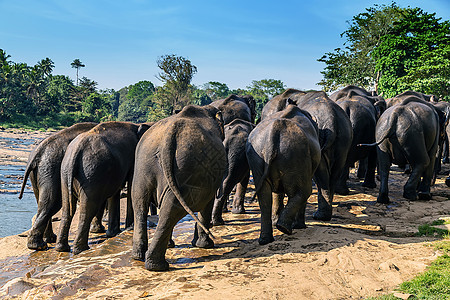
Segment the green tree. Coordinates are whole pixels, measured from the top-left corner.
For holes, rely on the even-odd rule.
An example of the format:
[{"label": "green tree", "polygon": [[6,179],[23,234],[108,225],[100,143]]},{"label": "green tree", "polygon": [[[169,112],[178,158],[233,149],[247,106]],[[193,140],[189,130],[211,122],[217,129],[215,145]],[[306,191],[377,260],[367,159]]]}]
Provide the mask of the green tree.
[{"label": "green tree", "polygon": [[229,88],[226,84],[214,81],[210,81],[204,85],[204,90],[209,98],[213,101],[216,100],[225,98],[232,94]]},{"label": "green tree", "polygon": [[405,9],[399,8],[394,2],[390,5],[376,5],[366,9],[366,11],[355,16],[348,22],[349,26],[347,30],[342,33],[341,37],[345,39],[344,48],[339,47],[332,52],[325,53],[318,61],[327,64],[322,72],[323,78],[318,84],[322,86],[325,91],[333,91],[341,87],[352,84],[362,86],[369,90],[373,89],[377,90],[377,86],[380,75],[375,68],[375,62],[371,54],[375,48],[379,45],[381,40],[392,28],[394,23],[402,18],[402,13]]},{"label": "green tree", "polygon": [[78,59],[74,59],[74,60],[71,64],[72,68],[76,68],[76,84],[78,87],[78,79],[79,69],[83,67],[85,67],[85,65]]},{"label": "green tree", "polygon": [[137,83],[126,88],[126,92],[127,91],[122,102],[120,104],[118,108],[118,120],[124,121],[128,121],[138,123],[147,121],[147,115],[150,110],[154,105],[152,96],[155,91],[155,86],[149,81],[140,81]]},{"label": "green tree", "polygon": [[397,21],[389,32],[381,38],[380,43],[373,52],[373,57],[376,62],[375,69],[381,73],[379,84],[379,88],[385,97],[392,97],[404,91],[409,89],[428,94],[434,94],[442,98],[449,99],[450,77],[450,22],[436,18],[435,13],[429,14],[418,8],[408,8],[402,14],[402,18]]},{"label": "green tree", "polygon": [[177,109],[181,109],[184,105],[189,104],[192,100],[192,93],[193,89],[191,85],[191,81],[197,70],[196,66],[193,65],[190,60],[183,57],[172,54],[170,55],[164,55],[158,58],[157,62],[158,68],[161,70],[156,77],[163,82],[164,86],[163,92],[159,93],[163,98],[159,99],[170,103],[170,109],[172,113]]},{"label": "green tree", "polygon": [[258,119],[264,106],[269,100],[271,98],[278,94],[281,94],[286,88],[284,84],[281,80],[269,79],[263,79],[261,80],[253,80],[250,86],[247,86],[247,91],[241,91],[237,94],[243,94],[245,93],[251,95],[255,99],[256,105],[256,118]]},{"label": "green tree", "polygon": [[57,111],[61,111],[66,112],[70,111],[71,100],[72,96],[75,92],[76,88],[72,80],[68,76],[60,75],[52,76],[48,83],[46,91],[46,97],[49,102],[53,103]]},{"label": "green tree", "polygon": [[106,119],[110,119],[111,107],[109,102],[105,96],[100,94],[96,92],[92,92],[87,98],[82,101],[82,107],[83,121],[93,121],[98,122],[103,121]]}]

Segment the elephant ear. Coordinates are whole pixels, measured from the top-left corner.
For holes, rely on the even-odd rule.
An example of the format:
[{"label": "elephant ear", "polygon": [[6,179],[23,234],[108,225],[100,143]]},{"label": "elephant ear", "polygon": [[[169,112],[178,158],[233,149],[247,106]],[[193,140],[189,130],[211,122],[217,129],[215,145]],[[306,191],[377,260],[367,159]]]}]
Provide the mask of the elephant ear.
[{"label": "elephant ear", "polygon": [[151,125],[147,123],[143,123],[139,125],[137,132],[138,139],[140,139],[145,132],[151,127]]},{"label": "elephant ear", "polygon": [[219,110],[218,110],[215,115],[215,118],[218,123],[218,124],[220,128],[221,133],[221,137],[222,141],[223,141],[225,137],[224,130],[224,122],[222,112]]}]

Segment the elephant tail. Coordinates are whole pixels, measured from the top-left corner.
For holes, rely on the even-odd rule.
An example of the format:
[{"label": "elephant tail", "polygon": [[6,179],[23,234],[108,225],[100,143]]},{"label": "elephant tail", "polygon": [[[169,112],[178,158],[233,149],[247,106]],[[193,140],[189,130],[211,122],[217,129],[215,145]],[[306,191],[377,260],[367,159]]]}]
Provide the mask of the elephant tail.
[{"label": "elephant tail", "polygon": [[[66,154],[63,160],[63,162],[66,158],[66,156],[68,156],[69,162],[66,169],[67,171],[65,175],[66,177],[67,183],[67,188],[69,207],[69,212],[71,213],[73,212],[73,208],[72,206],[74,205],[73,200],[73,183],[76,164],[78,163],[79,157],[80,154],[83,148],[86,148],[82,145],[78,144],[78,147],[75,148],[74,151],[66,151]],[[61,176],[63,176],[63,173],[61,169]],[[63,183],[61,180],[61,184]]]},{"label": "elephant tail", "polygon": [[24,191],[29,175],[33,169],[34,169],[36,164],[35,161],[36,155],[33,155],[29,160],[25,171],[24,176],[21,187],[20,193],[18,198],[21,199],[22,199]]},{"label": "elephant tail", "polygon": [[269,173],[269,168],[273,161],[277,155],[277,147],[274,146],[279,144],[279,134],[275,134],[275,128],[277,127],[275,123],[279,121],[275,121],[273,125],[270,131],[271,131],[270,134],[271,140],[268,146],[266,153],[266,155],[263,155],[264,163],[264,167],[262,175],[259,182],[258,181],[258,185],[255,184],[255,192],[253,196],[251,202],[255,201],[257,193],[259,192],[267,178]]},{"label": "elephant tail", "polygon": [[361,147],[370,147],[377,146],[383,142],[386,139],[390,137],[395,129],[393,125],[395,120],[396,120],[396,113],[393,117],[392,114],[387,121],[386,119],[386,126],[385,124],[384,128],[388,127],[385,129],[380,139],[374,143],[370,144],[359,144],[356,146]]},{"label": "elephant tail", "polygon": [[191,209],[186,202],[176,182],[174,175],[174,164],[176,148],[177,127],[178,126],[174,125],[167,131],[165,140],[163,144],[163,148],[160,156],[162,169],[169,186],[175,196],[186,211],[194,220],[208,235],[212,239],[216,239],[212,234],[207,227],[208,224],[202,224],[198,218]]}]

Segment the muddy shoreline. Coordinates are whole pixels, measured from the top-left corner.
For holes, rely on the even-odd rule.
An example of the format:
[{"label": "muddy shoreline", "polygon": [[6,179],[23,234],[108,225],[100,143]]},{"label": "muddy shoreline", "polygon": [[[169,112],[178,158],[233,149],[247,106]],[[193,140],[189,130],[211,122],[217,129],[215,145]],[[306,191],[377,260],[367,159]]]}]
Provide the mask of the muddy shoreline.
[{"label": "muddy shoreline", "polygon": [[[287,236],[274,229],[275,242],[262,247],[257,242],[259,231],[259,210],[256,203],[249,203],[254,190],[249,189],[246,195],[246,205],[247,213],[242,215],[224,214],[225,225],[211,228],[217,238],[215,249],[204,250],[191,247],[193,221],[188,218],[176,226],[175,235],[176,248],[167,250],[167,257],[172,269],[168,272],[158,273],[146,271],[143,264],[130,258],[132,232],[124,232],[114,238],[105,239],[104,235],[90,235],[90,249],[75,257],[69,253],[57,253],[51,244],[49,250],[40,253],[26,249],[26,237],[16,235],[0,238],[0,297],[11,298],[99,298],[112,299],[129,298],[168,299],[204,299],[212,296],[221,299],[359,299],[392,292],[398,284],[413,277],[424,270],[439,254],[430,245],[434,238],[414,236],[418,226],[450,215],[450,191],[445,185],[444,176],[440,176],[432,190],[433,197],[432,201],[408,201],[401,197],[403,185],[407,178],[399,169],[394,167],[390,179],[390,194],[392,203],[386,206],[376,203],[377,189],[364,189],[353,172],[350,176],[350,196],[336,196],[333,219],[329,222],[315,222],[311,217],[317,206],[317,196],[311,196],[306,211],[307,229],[295,230],[293,235]],[[0,135],[0,165],[25,166],[29,153],[36,143],[52,133],[1,130]],[[53,226],[57,230],[59,221],[56,217]],[[16,191],[0,192],[0,197]],[[150,239],[155,228],[149,228]],[[450,165],[443,165],[444,170],[450,170]],[[22,174],[17,174],[19,181]]]}]

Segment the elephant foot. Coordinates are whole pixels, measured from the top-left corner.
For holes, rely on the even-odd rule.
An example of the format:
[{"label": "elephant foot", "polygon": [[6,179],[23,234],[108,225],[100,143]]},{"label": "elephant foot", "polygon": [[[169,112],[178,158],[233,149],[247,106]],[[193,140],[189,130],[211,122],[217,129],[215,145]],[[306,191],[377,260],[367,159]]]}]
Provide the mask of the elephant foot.
[{"label": "elephant foot", "polygon": [[55,247],[55,250],[59,252],[70,252],[70,247],[68,243],[57,243]]},{"label": "elephant foot", "polygon": [[93,222],[90,227],[90,232],[93,233],[105,233],[106,231],[105,227],[100,223],[97,223]]},{"label": "elephant foot", "polygon": [[377,198],[377,203],[386,204],[390,203],[390,200],[388,195],[384,194],[379,194],[379,196]]},{"label": "elephant foot", "polygon": [[295,221],[294,221],[293,225],[293,229],[305,229],[307,227],[304,221],[303,222]]},{"label": "elephant foot", "polygon": [[214,247],[214,242],[212,239],[205,235],[204,234],[204,238],[203,235],[197,239],[195,239],[192,241],[192,245],[195,247],[203,248],[205,249],[209,249]]},{"label": "elephant foot", "polygon": [[113,237],[121,233],[121,230],[120,229],[112,230],[110,232],[109,228],[107,232],[106,230],[106,237],[109,238]]},{"label": "elephant foot", "polygon": [[213,217],[212,222],[211,222],[213,226],[217,226],[224,225],[225,223],[222,217],[220,216],[216,217]]},{"label": "elephant foot", "polygon": [[175,248],[175,243],[172,238],[171,238],[168,243],[167,249],[168,248]]},{"label": "elephant foot", "polygon": [[43,238],[44,242],[49,243],[55,243],[57,239],[57,238],[56,234],[52,233],[50,234],[49,234]]},{"label": "elephant foot", "polygon": [[274,240],[274,239],[273,235],[269,235],[271,236],[260,236],[258,240],[258,243],[261,245],[265,245],[273,242]]},{"label": "elephant foot", "polygon": [[40,251],[48,249],[48,247],[47,243],[43,240],[38,240],[40,239],[30,237],[28,241],[27,246],[29,249],[34,250]]},{"label": "elephant foot", "polygon": [[167,271],[169,270],[169,266],[168,262],[164,259],[162,261],[158,261],[150,259],[146,259],[145,262],[145,268],[150,271]]},{"label": "elephant foot", "polygon": [[329,211],[317,210],[313,215],[313,219],[317,220],[326,221],[330,221],[332,217],[332,215],[331,211]]},{"label": "elephant foot", "polygon": [[349,195],[350,191],[349,191],[348,187],[344,186],[346,187],[336,187],[335,192],[336,194],[341,195]]},{"label": "elephant foot", "polygon": [[450,186],[450,176],[445,179],[445,183],[449,188]]},{"label": "elephant foot", "polygon": [[446,164],[450,163],[450,159],[447,157],[443,159],[442,162],[442,163]]},{"label": "elephant foot", "polygon": [[286,234],[291,235],[292,233],[292,225],[289,225],[283,222],[278,221],[276,225],[277,229]]},{"label": "elephant foot", "polygon": [[362,186],[366,188],[376,188],[377,186],[375,182],[376,181],[373,181],[369,182],[363,182]]},{"label": "elephant foot", "polygon": [[133,248],[131,254],[131,258],[135,260],[141,261],[145,261],[145,251],[141,251]]},{"label": "elephant foot", "polygon": [[76,255],[82,252],[90,249],[91,248],[87,245],[82,245],[84,246],[75,246],[73,247],[73,251],[72,251],[74,255]]},{"label": "elephant foot", "polygon": [[418,195],[418,199],[421,200],[431,200],[432,196],[430,192],[419,192]]},{"label": "elephant foot", "polygon": [[406,189],[403,193],[403,197],[409,200],[416,200],[417,198],[417,193],[414,191],[406,191]]},{"label": "elephant foot", "polygon": [[237,207],[233,207],[231,211],[234,214],[244,214],[245,212],[245,210],[243,206],[239,206]]}]

